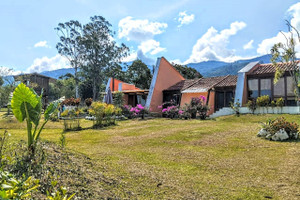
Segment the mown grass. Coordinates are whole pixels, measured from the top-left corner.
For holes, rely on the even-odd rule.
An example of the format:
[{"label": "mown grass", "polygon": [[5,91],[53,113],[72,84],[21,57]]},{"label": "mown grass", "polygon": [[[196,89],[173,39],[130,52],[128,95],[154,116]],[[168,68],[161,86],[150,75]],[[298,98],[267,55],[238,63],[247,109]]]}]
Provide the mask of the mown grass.
[{"label": "mown grass", "polygon": [[[88,129],[66,133],[68,150],[86,155],[92,159],[94,170],[115,181],[113,184],[105,184],[101,186],[110,191],[116,196],[122,199],[236,199],[300,199],[300,142],[274,142],[261,139],[256,136],[262,122],[269,118],[274,118],[280,115],[242,115],[241,117],[229,116],[206,121],[190,120],[178,120],[160,119],[120,121],[117,125],[100,130]],[[11,141],[26,140],[25,124],[18,124],[14,118],[10,123],[7,119],[0,119],[0,127],[7,130],[12,134]],[[58,143],[63,127],[63,122],[50,122],[42,134],[42,139]],[[282,115],[291,121],[295,121],[300,124],[299,115]],[[82,126],[86,128],[91,126],[93,122],[81,121]]]}]

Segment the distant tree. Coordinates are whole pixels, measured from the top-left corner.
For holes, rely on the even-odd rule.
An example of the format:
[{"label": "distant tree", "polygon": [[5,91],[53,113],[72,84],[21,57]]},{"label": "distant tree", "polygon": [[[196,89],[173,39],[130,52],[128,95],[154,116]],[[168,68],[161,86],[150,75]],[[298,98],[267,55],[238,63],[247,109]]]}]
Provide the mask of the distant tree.
[{"label": "distant tree", "polygon": [[49,86],[49,99],[51,100],[55,100],[60,98],[64,96],[67,98],[69,98],[74,97],[75,91],[75,80],[72,76],[71,78],[63,79],[59,79],[54,82],[56,83],[50,83]]},{"label": "distant tree", "polygon": [[90,18],[92,20],[88,24],[84,25],[83,30],[83,36],[81,42],[81,47],[85,52],[84,56],[85,62],[82,66],[82,73],[84,78],[92,80],[93,95],[93,99],[96,100],[98,96],[98,90],[102,84],[105,77],[105,73],[107,68],[111,68],[120,62],[121,58],[127,55],[128,49],[123,43],[119,48],[113,39],[114,33],[111,29],[111,25],[104,17],[100,16],[95,16]]},{"label": "distant tree", "polygon": [[81,48],[80,42],[82,34],[82,25],[77,21],[71,20],[71,21],[63,23],[59,23],[57,27],[55,29],[60,39],[60,43],[59,41],[56,46],[58,53],[67,58],[69,61],[71,65],[75,70],[75,97],[77,98],[79,97],[78,90],[79,77],[78,76],[78,70],[81,65],[83,61],[82,58],[82,54],[83,52]]},{"label": "distant tree", "polygon": [[8,105],[8,104],[10,100],[11,93],[12,93],[15,87],[15,80],[12,75],[14,70],[6,67],[0,67],[0,107],[4,107],[4,106]]},{"label": "distant tree", "polygon": [[140,60],[138,59],[139,60],[135,60],[128,68],[127,72],[128,82],[134,84],[136,87],[144,89],[149,89],[150,87],[151,82],[152,78],[151,70],[149,69],[147,65]]},{"label": "distant tree", "polygon": [[276,44],[272,47],[271,52],[272,56],[271,61],[276,68],[275,78],[274,79],[274,83],[276,83],[280,78],[283,74],[283,70],[278,67],[278,62],[290,62],[292,67],[289,71],[290,74],[293,80],[294,85],[295,87],[294,92],[297,99],[297,103],[299,106],[300,90],[300,86],[299,81],[300,75],[299,66],[296,61],[297,60],[295,47],[297,42],[300,42],[300,35],[298,30],[294,27],[287,21],[286,21],[289,30],[288,35],[282,32],[281,32],[287,41],[284,43],[280,42]]},{"label": "distant tree", "polygon": [[105,71],[106,77],[113,77],[117,79],[122,81],[127,82],[129,81],[125,70],[127,68],[122,68],[122,66],[118,64],[115,65],[117,66],[107,68],[106,73]]},{"label": "distant tree", "polygon": [[186,66],[188,65],[184,65],[176,64],[172,63],[172,64],[177,71],[186,79],[192,79],[201,78],[203,77],[196,69]]}]

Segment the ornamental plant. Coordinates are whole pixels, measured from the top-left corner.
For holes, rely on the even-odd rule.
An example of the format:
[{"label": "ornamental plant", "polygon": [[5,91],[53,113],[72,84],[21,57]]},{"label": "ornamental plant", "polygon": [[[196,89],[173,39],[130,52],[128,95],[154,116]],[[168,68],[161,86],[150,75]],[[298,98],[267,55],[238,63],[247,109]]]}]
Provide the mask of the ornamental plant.
[{"label": "ornamental plant", "polygon": [[252,113],[253,115],[254,113],[257,108],[256,99],[251,99],[253,100],[248,100],[247,104],[246,105],[248,108]]},{"label": "ornamental plant", "polygon": [[256,101],[257,106],[261,107],[265,107],[269,105],[270,99],[271,98],[267,95],[263,95],[263,96],[258,97]]},{"label": "ornamental plant", "polygon": [[49,120],[51,116],[58,107],[58,102],[54,102],[49,104],[49,105],[44,112],[44,121],[40,126],[40,120],[42,113],[42,93],[39,97],[33,89],[29,88],[24,84],[20,83],[13,92],[13,96],[11,101],[11,105],[13,113],[16,118],[20,123],[26,120],[27,127],[28,149],[32,156],[34,156],[35,147],[37,142],[44,127]]},{"label": "ornamental plant", "polygon": [[[163,113],[165,117],[173,119],[174,118],[178,118],[179,116],[179,108],[180,107],[176,106],[172,105],[174,106],[170,106],[166,108],[162,109],[162,113]],[[181,110],[180,112],[182,114],[183,114]]]},{"label": "ornamental plant", "polygon": [[239,117],[240,115],[240,108],[241,106],[239,102],[239,99],[237,99],[237,102],[232,103],[234,102],[230,102],[230,106],[233,111],[234,111],[236,116]]},{"label": "ornamental plant", "polygon": [[91,105],[91,109],[89,109],[89,113],[95,117],[96,119],[96,124],[94,125],[99,126],[100,126],[101,128],[104,116],[104,112],[106,105],[105,103],[99,102],[93,102]]},{"label": "ornamental plant", "polygon": [[121,111],[124,116],[130,119],[133,118],[133,112],[131,112],[132,106],[128,105],[125,105],[121,107],[122,111]]},{"label": "ornamental plant", "polygon": [[209,109],[209,107],[210,106],[206,105],[206,97],[201,95],[198,99],[198,97],[195,97],[191,98],[191,100],[190,104],[186,104],[187,111],[191,114],[191,118],[196,118],[197,113],[199,114],[200,118],[201,119],[205,119],[207,117],[207,113]]},{"label": "ornamental plant", "polygon": [[87,107],[90,107],[93,101],[93,99],[91,98],[87,98],[86,100],[85,98],[85,103]]},{"label": "ornamental plant", "polygon": [[282,129],[286,130],[285,131],[288,135],[290,139],[296,139],[297,134],[299,131],[299,126],[297,123],[293,122],[288,122],[284,117],[280,117],[273,120],[267,120],[267,122],[262,124],[262,128],[266,131],[272,135],[273,135]]},{"label": "ornamental plant", "polygon": [[136,107],[132,107],[130,110],[130,112],[131,112],[133,116],[140,117],[142,118],[140,119],[144,119],[146,113],[148,112],[145,108],[145,107],[140,104],[136,104],[138,105]]}]

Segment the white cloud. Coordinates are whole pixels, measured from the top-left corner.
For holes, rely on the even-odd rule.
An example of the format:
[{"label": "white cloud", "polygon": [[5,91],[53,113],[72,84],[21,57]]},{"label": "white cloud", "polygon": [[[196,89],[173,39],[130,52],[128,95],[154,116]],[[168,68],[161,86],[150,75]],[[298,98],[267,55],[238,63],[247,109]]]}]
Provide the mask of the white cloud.
[{"label": "white cloud", "polygon": [[16,71],[10,68],[6,67],[2,67],[4,66],[0,67],[0,76],[6,76],[17,75],[23,73],[20,71]]},{"label": "white cloud", "polygon": [[211,60],[232,61],[239,59],[240,57],[235,56],[235,50],[226,48],[228,43],[229,43],[229,37],[235,35],[240,30],[246,27],[246,23],[242,22],[232,22],[229,29],[225,29],[219,32],[213,27],[209,28],[205,34],[199,39],[193,47],[192,53],[188,60],[187,60],[183,63],[192,63]]},{"label": "white cloud", "polygon": [[146,19],[146,20],[133,19],[133,18],[129,16],[120,20],[118,25],[119,29],[118,34],[119,38],[125,38],[129,41],[131,40],[140,42],[145,41],[151,39],[153,39],[154,35],[157,35],[163,33],[168,26],[166,23],[154,22],[150,22],[150,21]]},{"label": "white cloud", "polygon": [[244,51],[245,50],[254,48],[253,45],[254,40],[250,40],[248,43],[243,46]]},{"label": "white cloud", "polygon": [[[276,36],[269,38],[265,39],[259,44],[257,49],[257,53],[262,55],[271,53],[270,51],[274,44],[281,42],[284,44],[286,43],[286,39],[285,36],[290,37],[290,33],[286,32],[282,31],[284,32],[278,32]],[[298,30],[300,30],[300,2],[293,5],[289,8],[287,12],[291,17],[290,24]],[[300,45],[298,41],[299,40],[296,40],[298,43],[295,48],[296,48],[296,51],[299,52],[296,56],[299,57],[300,55]],[[293,29],[293,33],[296,38],[296,34],[294,30]]]},{"label": "white cloud", "polygon": [[56,56],[49,58],[45,56],[45,57],[40,58],[36,58],[33,62],[33,63],[26,71],[30,73],[34,72],[38,72],[49,71],[64,68],[69,68],[71,67],[68,60],[64,57],[60,56],[62,55],[57,54]]},{"label": "white cloud", "polygon": [[51,48],[47,43],[47,41],[41,41],[37,43],[34,45],[35,48],[40,47]]},{"label": "white cloud", "polygon": [[149,51],[151,55],[154,55],[158,53],[167,50],[164,48],[160,47],[160,42],[156,41],[152,39],[150,40],[148,40],[141,43],[138,47],[143,53],[148,53]]},{"label": "white cloud", "polygon": [[178,22],[181,23],[177,26],[180,27],[183,25],[186,25],[192,23],[194,21],[195,17],[195,15],[194,14],[188,15],[185,10],[184,12],[180,12],[179,15]]}]

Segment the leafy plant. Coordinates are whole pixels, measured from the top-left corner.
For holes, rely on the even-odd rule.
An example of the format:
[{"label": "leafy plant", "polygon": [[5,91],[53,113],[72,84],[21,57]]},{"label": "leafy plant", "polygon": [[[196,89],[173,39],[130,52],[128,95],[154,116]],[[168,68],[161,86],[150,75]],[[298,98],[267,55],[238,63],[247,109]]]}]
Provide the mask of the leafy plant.
[{"label": "leafy plant", "polygon": [[27,179],[21,180],[16,179],[14,176],[6,171],[0,171],[0,179],[1,183],[0,192],[0,198],[3,199],[31,199],[31,192],[35,190],[39,187],[39,180],[33,180],[32,177],[28,177]]},{"label": "leafy plant", "polygon": [[85,103],[87,107],[90,107],[93,101],[93,99],[91,98],[87,98],[86,100],[85,98]]},{"label": "leafy plant", "polygon": [[114,105],[117,107],[121,108],[124,104],[124,93],[119,91],[117,91],[114,95]]},{"label": "leafy plant", "polygon": [[267,120],[267,122],[262,124],[262,128],[266,130],[268,132],[273,135],[274,134],[280,130],[280,129],[284,129],[286,131],[290,138],[292,138],[295,136],[292,134],[298,133],[299,129],[299,125],[297,123],[293,122],[288,122],[284,117],[280,117],[273,120]]},{"label": "leafy plant", "polygon": [[270,99],[268,95],[264,95],[259,97],[258,97],[256,101],[257,106],[261,107],[265,107],[269,105]]},{"label": "leafy plant", "polygon": [[46,109],[44,113],[44,122],[39,127],[42,110],[42,100],[41,102],[42,95],[38,96],[33,89],[28,88],[24,83],[20,83],[13,92],[13,96],[11,102],[12,110],[14,115],[19,122],[26,120],[27,126],[28,148],[34,156],[34,150],[37,142],[44,127],[49,120],[51,116],[58,106],[58,102],[54,102],[49,105]]},{"label": "leafy plant", "polygon": [[239,117],[240,115],[240,108],[241,106],[239,102],[239,98],[238,101],[233,103],[234,102],[230,102],[230,106],[233,111],[234,111],[236,116]]},{"label": "leafy plant", "polygon": [[278,107],[282,108],[284,105],[284,101],[282,97],[278,99],[277,99],[276,103],[277,107]]},{"label": "leafy plant", "polygon": [[94,116],[95,116],[96,120],[96,126],[102,126],[102,124],[104,116],[104,112],[106,105],[105,103],[97,102],[93,102],[91,106],[91,109],[89,111],[90,114]]},{"label": "leafy plant", "polygon": [[254,99],[250,100],[249,100],[246,105],[247,106],[250,111],[251,109],[252,114],[254,114],[254,113],[257,108],[256,100]]}]

